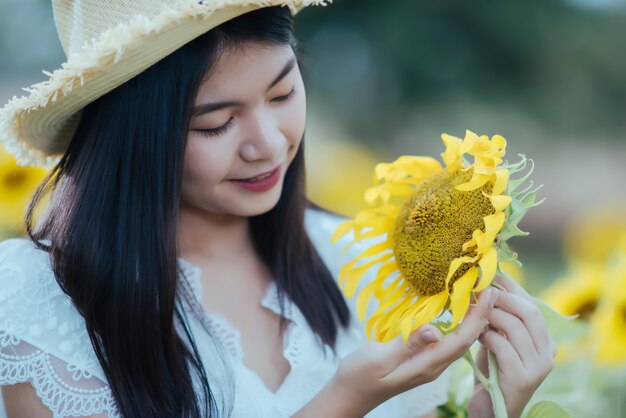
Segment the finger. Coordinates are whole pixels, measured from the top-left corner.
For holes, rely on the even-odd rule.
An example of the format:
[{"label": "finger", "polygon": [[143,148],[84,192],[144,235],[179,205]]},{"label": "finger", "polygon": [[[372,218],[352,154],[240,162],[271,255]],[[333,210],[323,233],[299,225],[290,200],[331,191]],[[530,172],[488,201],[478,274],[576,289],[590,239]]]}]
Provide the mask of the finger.
[{"label": "finger", "polygon": [[544,318],[539,309],[533,303],[514,294],[500,291],[495,306],[500,309],[506,311],[514,315],[521,320],[528,331],[531,337],[537,353],[541,353],[551,345],[551,338]]},{"label": "finger", "polygon": [[511,344],[506,338],[495,331],[487,331],[479,336],[479,341],[490,351],[494,353],[501,372],[512,373],[521,378],[525,376],[526,372],[521,359]]},{"label": "finger", "polygon": [[497,330],[503,331],[506,337],[514,348],[526,368],[529,369],[536,364],[539,354],[535,347],[531,336],[524,323],[516,316],[496,307],[492,311],[489,318],[490,325]]},{"label": "finger", "polygon": [[499,284],[503,287],[509,292],[517,295],[532,302],[532,298],[529,293],[518,284],[518,283],[511,279],[508,279],[497,276],[494,281]]},{"label": "finger", "polygon": [[404,361],[417,353],[425,347],[441,340],[442,336],[441,332],[434,326],[430,324],[425,324],[410,333],[406,343],[404,343],[401,336],[396,337],[395,339],[386,344],[386,348],[393,352],[393,356],[400,362]]},{"label": "finger", "polygon": [[483,329],[488,323],[488,317],[495,301],[495,289],[491,288],[481,292],[478,303],[474,306],[470,307],[469,312],[456,330],[452,333],[441,337],[440,341],[424,346],[407,359],[403,364],[395,369],[389,376],[400,381],[409,381],[413,379],[417,382],[425,382],[433,380],[455,360],[462,356],[477,339]]},{"label": "finger", "polygon": [[496,289],[492,288],[488,288],[481,292],[478,303],[474,306],[470,306],[468,313],[455,331],[443,337],[441,341],[436,344],[436,350],[428,350],[420,354],[424,361],[431,365],[449,365],[464,354],[478,338],[480,334],[488,323],[489,315],[494,306],[497,296]]}]

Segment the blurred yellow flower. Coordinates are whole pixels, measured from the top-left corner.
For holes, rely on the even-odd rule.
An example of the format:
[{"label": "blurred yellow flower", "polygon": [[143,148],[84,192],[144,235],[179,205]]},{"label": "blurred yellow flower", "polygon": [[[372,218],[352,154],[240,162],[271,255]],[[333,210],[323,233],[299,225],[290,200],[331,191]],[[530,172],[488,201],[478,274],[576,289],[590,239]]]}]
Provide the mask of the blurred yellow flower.
[{"label": "blurred yellow flower", "polygon": [[560,279],[547,289],[541,297],[552,307],[564,315],[578,315],[579,319],[589,323],[590,331],[574,342],[565,343],[560,346],[557,358],[560,362],[569,361],[591,355],[598,364],[610,365],[626,363],[626,251],[626,238],[615,243],[613,251],[607,249],[607,261],[603,263],[597,261],[592,263],[588,259],[583,262],[574,261],[572,265],[573,273],[568,277]]},{"label": "blurred yellow flower", "polygon": [[589,211],[580,214],[569,221],[565,229],[564,240],[565,253],[571,263],[581,263],[596,262],[603,265],[607,263],[612,253],[619,245],[623,245],[626,240],[626,203],[612,203],[597,207]]},{"label": "blurred yellow flower", "polygon": [[601,363],[608,365],[626,363],[626,251],[620,251],[610,260],[602,296],[596,312],[591,317],[592,332],[590,337],[597,360]]},{"label": "blurred yellow flower", "polygon": [[373,149],[356,141],[342,140],[331,141],[317,140],[308,144],[306,148],[307,192],[308,197],[321,206],[347,216],[354,216],[361,207],[360,202],[365,191],[371,184],[371,174],[378,160],[378,153]]},{"label": "blurred yellow flower", "polygon": [[23,234],[23,220],[26,208],[31,198],[34,191],[47,174],[46,170],[36,167],[27,167],[19,166],[13,156],[0,147],[0,230],[7,231],[8,234]]},{"label": "blurred yellow flower", "polygon": [[605,279],[605,274],[604,267],[597,264],[587,263],[585,264],[579,264],[572,275],[558,280],[545,290],[541,298],[558,312],[564,315],[578,315],[581,320],[588,320],[595,311],[599,303],[601,297]]},{"label": "blurred yellow flower", "polygon": [[[507,141],[497,134],[491,138],[467,131],[464,139],[442,134],[446,150],[441,155],[446,167],[431,157],[402,156],[392,163],[380,163],[375,168],[376,181],[382,183],[367,189],[365,199],[373,208],[361,211],[355,218],[340,224],[332,238],[334,242],[352,231],[356,240],[347,245],[345,251],[354,243],[366,238],[386,236],[385,240],[366,249],[342,268],[339,277],[341,286],[347,297],[353,297],[362,276],[372,266],[382,263],[374,280],[363,287],[356,301],[358,315],[363,321],[370,300],[374,297],[381,303],[366,324],[367,338],[373,331],[375,340],[385,342],[399,335],[406,341],[411,331],[434,319],[448,306],[453,318],[447,330],[454,328],[467,312],[471,295],[489,286],[499,267],[499,261],[515,261],[505,241],[510,237],[528,234],[516,228],[527,209],[535,205],[536,190],[514,191],[529,177],[509,181],[509,175],[526,168],[526,157],[515,165],[502,164]],[[465,154],[473,157],[472,165],[465,160]],[[397,198],[397,204],[390,203]]]}]

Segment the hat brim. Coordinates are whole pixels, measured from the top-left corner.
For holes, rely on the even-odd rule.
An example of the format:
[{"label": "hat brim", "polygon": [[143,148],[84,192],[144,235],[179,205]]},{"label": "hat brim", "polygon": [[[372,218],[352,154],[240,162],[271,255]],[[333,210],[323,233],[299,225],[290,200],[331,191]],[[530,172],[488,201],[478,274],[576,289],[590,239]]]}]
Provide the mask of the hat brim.
[{"label": "hat brim", "polygon": [[178,8],[168,7],[152,19],[142,16],[135,16],[129,22],[108,30],[92,43],[83,47],[80,53],[70,56],[61,68],[51,73],[43,71],[50,79],[23,89],[28,92],[30,96],[14,97],[0,110],[0,139],[8,152],[14,155],[19,165],[36,165],[48,169],[56,165],[67,148],[78,125],[83,107],[132,78],[185,44],[222,23],[252,10],[270,6],[288,6],[293,16],[308,5],[325,5],[333,0],[229,0],[206,5],[195,2],[181,2]]}]

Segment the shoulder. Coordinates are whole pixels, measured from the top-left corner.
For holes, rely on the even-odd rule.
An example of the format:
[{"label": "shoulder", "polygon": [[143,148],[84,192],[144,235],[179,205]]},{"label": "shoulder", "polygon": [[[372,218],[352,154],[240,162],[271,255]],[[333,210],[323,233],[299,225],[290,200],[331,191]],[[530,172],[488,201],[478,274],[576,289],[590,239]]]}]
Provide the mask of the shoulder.
[{"label": "shoulder", "polygon": [[102,376],[94,356],[83,318],[74,306],[70,297],[63,292],[53,272],[49,253],[39,248],[30,240],[23,238],[14,238],[0,242],[0,335],[4,335],[4,339],[21,340],[45,350],[61,359],[70,359],[89,372]]},{"label": "shoulder", "polygon": [[49,253],[39,248],[30,240],[23,238],[13,238],[0,242],[0,385],[11,385],[24,382],[30,382],[46,406],[60,416],[62,411],[87,412],[94,404],[96,409],[114,411],[111,394],[105,383],[106,379],[95,354],[83,318],[74,306],[70,298],[63,292],[54,275]]}]

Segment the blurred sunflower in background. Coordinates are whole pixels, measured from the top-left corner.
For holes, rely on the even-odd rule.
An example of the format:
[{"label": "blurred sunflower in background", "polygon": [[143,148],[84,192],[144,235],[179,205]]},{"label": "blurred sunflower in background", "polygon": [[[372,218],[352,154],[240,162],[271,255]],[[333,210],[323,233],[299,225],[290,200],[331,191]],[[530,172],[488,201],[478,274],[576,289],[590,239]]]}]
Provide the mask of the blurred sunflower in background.
[{"label": "blurred sunflower in background", "polygon": [[5,238],[24,234],[23,220],[27,206],[36,188],[42,182],[48,171],[38,167],[26,167],[18,165],[14,157],[0,146],[0,238]]},{"label": "blurred sunflower in background", "polygon": [[[367,238],[383,237],[382,241],[368,247],[342,267],[339,276],[340,286],[348,298],[353,297],[363,275],[374,265],[380,265],[375,278],[361,289],[356,302],[358,315],[363,321],[371,298],[378,299],[379,305],[366,324],[367,338],[373,333],[376,341],[386,342],[400,335],[406,340],[411,331],[433,320],[443,311],[451,311],[452,319],[445,331],[454,329],[467,312],[471,296],[489,286],[497,272],[504,275],[499,262],[519,262],[506,243],[510,237],[528,235],[516,226],[528,209],[539,204],[535,199],[538,188],[532,189],[532,181],[524,189],[519,188],[532,173],[532,161],[521,155],[521,161],[515,164],[502,163],[506,147],[506,139],[498,134],[490,138],[467,131],[464,140],[444,133],[442,139],[446,148],[441,155],[445,168],[434,158],[419,156],[402,156],[392,163],[379,163],[375,169],[376,185],[366,190],[365,199],[373,207],[360,211],[355,218],[339,225],[332,238],[334,243],[351,232],[355,238],[345,246],[344,253],[355,243]],[[510,179],[510,175],[525,170],[528,160],[531,164],[529,172],[519,179]]]},{"label": "blurred sunflower in background", "polygon": [[380,157],[379,152],[374,148],[349,139],[328,141],[322,136],[306,146],[307,196],[316,203],[335,212],[347,216],[354,216],[361,207],[360,202],[365,191],[371,184],[371,174]]},{"label": "blurred sunflower in background", "polygon": [[564,252],[569,264],[596,263],[606,266],[616,249],[625,245],[624,240],[626,236],[626,202],[615,202],[610,204],[606,203],[576,216],[567,223],[564,234]]},{"label": "blurred sunflower in background", "polygon": [[565,234],[565,251],[570,267],[570,273],[557,281],[544,291],[542,299],[557,311],[566,315],[577,315],[578,320],[589,324],[589,331],[575,340],[563,344],[559,349],[557,360],[563,362],[591,356],[597,363],[607,365],[626,364],[626,231],[625,208],[614,205],[597,208],[578,216],[569,222]]},{"label": "blurred sunflower in background", "polygon": [[590,321],[592,328],[590,339],[592,343],[592,349],[598,362],[609,366],[621,364],[626,364],[626,251],[621,251],[614,256],[607,270],[607,279],[603,294],[596,312],[591,316]]}]

